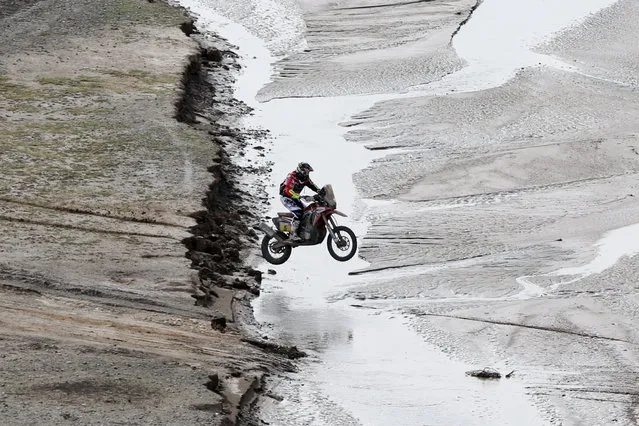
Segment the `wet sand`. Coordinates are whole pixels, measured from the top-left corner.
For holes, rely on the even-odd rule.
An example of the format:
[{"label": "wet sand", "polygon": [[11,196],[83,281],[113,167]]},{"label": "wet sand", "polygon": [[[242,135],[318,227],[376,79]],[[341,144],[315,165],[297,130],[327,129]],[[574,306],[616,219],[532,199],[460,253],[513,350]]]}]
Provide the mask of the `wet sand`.
[{"label": "wet sand", "polygon": [[[520,424],[521,412],[499,399],[504,395],[522,397],[532,424],[634,424],[636,420],[636,287],[634,245],[607,233],[639,222],[636,204],[637,142],[636,47],[628,39],[636,36],[636,5],[630,1],[592,1],[554,11],[564,22],[548,22],[548,34],[535,40],[536,32],[517,38],[524,60],[500,63],[496,73],[469,60],[463,63],[445,37],[453,35],[444,17],[417,43],[398,29],[397,45],[375,37],[395,27],[391,24],[371,36],[363,29],[413,15],[415,23],[437,11],[427,5],[373,8],[371,4],[335,5],[305,3],[306,46],[274,66],[279,75],[258,94],[261,101],[292,96],[321,96],[373,93],[357,101],[372,106],[354,114],[346,108],[340,121],[331,116],[327,124],[334,127],[341,121],[347,127],[327,133],[373,150],[378,159],[354,178],[359,195],[342,197],[354,215],[349,224],[368,228],[360,254],[369,262],[349,265],[359,274],[348,276],[349,268],[323,260],[323,250],[294,253],[293,265],[277,268],[277,275],[265,281],[255,309],[270,334],[314,349],[314,359],[296,376],[274,378],[269,385],[281,397],[262,406],[264,418],[278,424],[384,424],[385,415],[405,420],[404,424],[428,424],[428,418],[440,418],[443,423]],[[436,387],[445,382],[460,383],[444,390],[462,397],[452,409],[448,399],[429,405],[427,397],[397,390],[379,407],[380,387],[401,386],[403,374],[411,374]],[[492,366],[504,372],[515,370],[513,378],[494,383],[493,393],[464,394],[476,384],[461,378],[463,367],[446,369],[455,364],[471,369]],[[320,158],[319,181],[343,173],[342,163],[329,164]],[[384,352],[400,326],[422,338],[395,341],[396,351]],[[295,144],[290,125],[275,132],[275,144]],[[476,30],[490,33],[480,17],[497,1],[487,1],[477,9]],[[598,257],[613,258],[603,267],[585,266]],[[265,111],[277,111],[282,104],[274,100],[263,105]],[[310,135],[300,141],[314,147],[323,141]],[[523,25],[506,25],[505,33],[528,29]],[[317,133],[322,120],[309,120],[309,129]],[[363,370],[386,380],[369,382]],[[429,47],[416,55],[411,43]],[[534,7],[523,17],[535,23]],[[457,409],[457,418],[437,417]],[[468,13],[472,3],[455,5]],[[348,98],[335,97],[335,105],[343,105]],[[370,337],[366,324],[378,324]],[[406,404],[415,405],[417,414],[410,414]],[[297,109],[313,102],[301,98]],[[325,115],[318,99],[315,111]]]},{"label": "wet sand", "polygon": [[[638,222],[636,198],[638,99],[634,80],[636,61],[624,59],[633,57],[634,44],[616,42],[637,30],[632,17],[637,5],[622,1],[563,33],[538,49],[574,67],[572,71],[545,66],[523,70],[501,87],[472,93],[401,100],[375,106],[362,121],[366,129],[352,139],[379,146],[393,146],[388,141],[398,135],[412,150],[409,160],[400,153],[359,174],[357,181],[365,196],[398,199],[373,225],[361,253],[376,267],[416,264],[441,266],[433,271],[415,269],[407,276],[394,281],[360,286],[354,292],[394,298],[376,306],[406,313],[417,331],[454,358],[475,366],[491,365],[514,371],[546,422],[566,424],[632,424],[636,421],[636,311],[635,259],[623,255],[636,253],[633,245],[618,239],[606,245],[595,245],[609,232]],[[618,261],[587,274],[562,269],[584,265],[613,251]],[[392,124],[387,121],[388,111],[394,111]],[[399,164],[406,173],[397,174]]]}]

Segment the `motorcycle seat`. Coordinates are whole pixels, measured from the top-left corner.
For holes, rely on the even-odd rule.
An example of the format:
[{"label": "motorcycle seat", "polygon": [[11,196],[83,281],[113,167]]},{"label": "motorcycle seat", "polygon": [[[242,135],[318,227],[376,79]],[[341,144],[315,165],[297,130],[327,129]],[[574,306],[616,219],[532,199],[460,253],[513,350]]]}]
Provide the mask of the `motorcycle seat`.
[{"label": "motorcycle seat", "polygon": [[294,217],[294,215],[292,213],[288,212],[278,212],[278,216],[283,217]]}]

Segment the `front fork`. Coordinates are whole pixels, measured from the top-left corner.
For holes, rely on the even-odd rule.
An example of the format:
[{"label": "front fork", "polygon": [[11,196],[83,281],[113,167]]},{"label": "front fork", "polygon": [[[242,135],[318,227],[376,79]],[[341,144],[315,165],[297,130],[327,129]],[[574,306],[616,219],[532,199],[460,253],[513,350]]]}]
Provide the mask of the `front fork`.
[{"label": "front fork", "polygon": [[334,240],[337,244],[339,240],[337,239],[333,230],[337,225],[335,221],[332,216],[329,216],[326,222],[328,231],[332,239]]}]

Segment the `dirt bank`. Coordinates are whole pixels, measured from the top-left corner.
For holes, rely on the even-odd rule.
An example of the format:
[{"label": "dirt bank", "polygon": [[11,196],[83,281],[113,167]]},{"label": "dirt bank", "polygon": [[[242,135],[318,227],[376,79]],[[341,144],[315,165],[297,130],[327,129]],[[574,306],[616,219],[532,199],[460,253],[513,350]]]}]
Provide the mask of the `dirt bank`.
[{"label": "dirt bank", "polygon": [[133,424],[236,423],[239,406],[249,404],[267,370],[293,368],[287,361],[248,342],[238,326],[238,315],[250,316],[247,301],[258,292],[260,273],[242,266],[246,244],[257,237],[249,226],[257,214],[238,201],[247,198],[232,186],[236,175],[246,172],[229,161],[226,150],[242,150],[249,139],[260,136],[241,132],[234,123],[247,109],[232,99],[231,87],[235,56],[224,40],[198,37],[184,12],[158,1],[135,0],[29,0],[1,2],[0,11],[0,126],[3,172],[0,178],[0,305],[0,414],[12,424],[121,423]]}]

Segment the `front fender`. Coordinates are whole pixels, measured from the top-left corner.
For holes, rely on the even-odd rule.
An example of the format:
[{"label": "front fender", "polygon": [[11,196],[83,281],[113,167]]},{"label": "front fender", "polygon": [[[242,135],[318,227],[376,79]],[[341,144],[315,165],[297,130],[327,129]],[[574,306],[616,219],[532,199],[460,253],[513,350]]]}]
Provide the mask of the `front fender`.
[{"label": "front fender", "polygon": [[332,213],[336,214],[343,217],[348,217],[347,215],[339,211],[335,210]]}]

